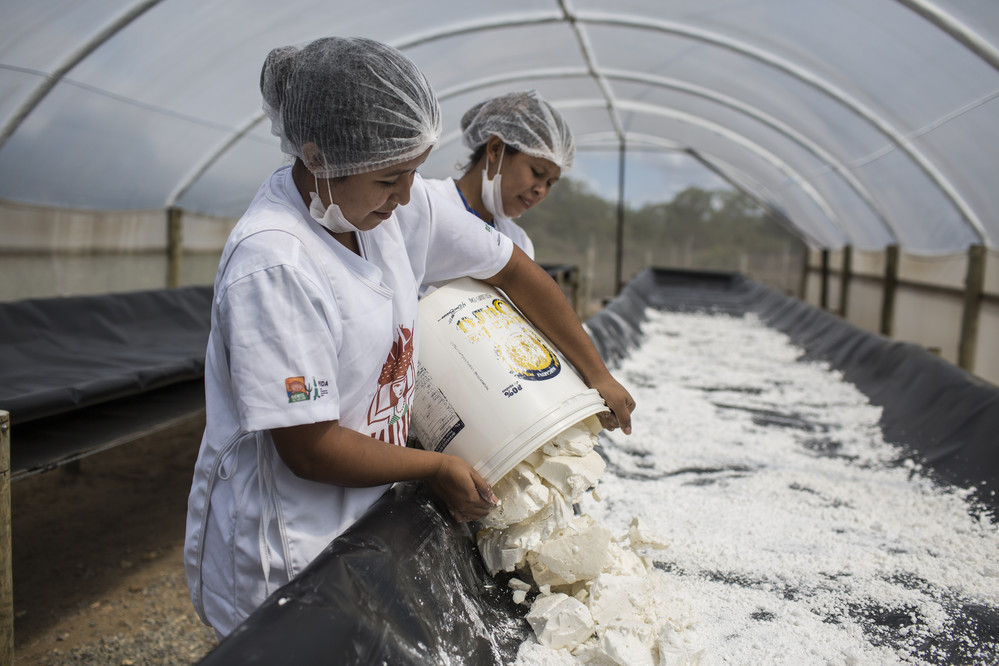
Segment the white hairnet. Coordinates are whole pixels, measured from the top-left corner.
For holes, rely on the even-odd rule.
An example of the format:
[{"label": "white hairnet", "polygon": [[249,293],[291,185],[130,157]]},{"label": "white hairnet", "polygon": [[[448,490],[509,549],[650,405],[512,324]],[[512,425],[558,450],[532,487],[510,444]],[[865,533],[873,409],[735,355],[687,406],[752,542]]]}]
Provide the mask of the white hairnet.
[{"label": "white hairnet", "polygon": [[570,169],[574,160],[575,144],[570,129],[556,109],[534,91],[512,93],[488,99],[472,107],[462,116],[463,143],[474,152],[493,135],[497,135],[507,144],[531,156],[546,159],[563,169]]},{"label": "white hairnet", "polygon": [[[415,158],[436,145],[442,131],[439,105],[428,81],[414,63],[396,49],[369,39],[332,37],[317,40],[303,47],[284,47],[271,50],[260,73],[264,111],[272,121],[272,133],[280,138],[284,153],[300,158],[315,175],[322,178],[334,178],[373,171]],[[318,155],[306,155],[304,147],[311,142],[318,148]]]}]

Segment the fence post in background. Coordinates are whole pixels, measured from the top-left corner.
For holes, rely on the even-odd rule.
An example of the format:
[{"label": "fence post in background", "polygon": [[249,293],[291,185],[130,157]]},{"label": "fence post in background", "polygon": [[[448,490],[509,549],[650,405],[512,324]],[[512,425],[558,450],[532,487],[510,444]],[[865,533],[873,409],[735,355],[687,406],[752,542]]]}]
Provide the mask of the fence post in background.
[{"label": "fence post in background", "polygon": [[805,248],[804,255],[801,278],[800,278],[798,298],[802,301],[807,303],[807,294],[808,284],[811,267],[811,248],[807,246]]},{"label": "fence post in background", "polygon": [[625,175],[626,143],[622,140],[620,146],[619,155],[618,186],[616,242],[616,260],[615,295],[619,294],[624,287],[623,266],[624,220],[625,214]]},{"label": "fence post in background", "polygon": [[10,418],[8,412],[0,410],[0,633],[0,664],[13,664],[13,609],[12,564],[11,513],[10,488]]},{"label": "fence post in background", "polygon": [[183,240],[183,225],[181,208],[169,207],[167,211],[167,255],[168,262],[167,269],[166,286],[170,288],[179,287],[181,283],[181,271]]},{"label": "fence post in background", "polygon": [[886,246],[886,257],[881,316],[879,333],[891,338],[893,329],[894,307],[898,283],[899,246],[894,244]]},{"label": "fence post in background", "polygon": [[840,304],[839,313],[842,318],[847,319],[849,289],[852,276],[852,246],[846,245],[843,249],[840,296]]},{"label": "fence post in background", "polygon": [[820,298],[820,307],[824,310],[828,309],[828,294],[829,272],[829,250],[824,248],[821,252],[821,275]]},{"label": "fence post in background", "polygon": [[968,263],[964,293],[964,299],[958,356],[958,366],[970,372],[974,372],[981,306],[984,286],[986,251],[984,245],[970,245],[968,252]]}]

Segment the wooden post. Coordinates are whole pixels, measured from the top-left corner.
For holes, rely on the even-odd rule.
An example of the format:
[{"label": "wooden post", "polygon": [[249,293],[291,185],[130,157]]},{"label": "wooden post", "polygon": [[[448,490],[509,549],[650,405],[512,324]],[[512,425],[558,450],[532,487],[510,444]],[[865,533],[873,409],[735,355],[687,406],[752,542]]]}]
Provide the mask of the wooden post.
[{"label": "wooden post", "polygon": [[849,289],[852,276],[852,246],[848,245],[843,248],[841,283],[840,304],[839,313],[842,318],[847,319]]},{"label": "wooden post", "polygon": [[820,306],[823,310],[828,309],[828,294],[829,272],[829,250],[824,248],[821,252],[821,276],[820,299]]},{"label": "wooden post", "polygon": [[810,259],[811,257],[811,248],[807,246],[805,247],[802,271],[798,291],[798,296],[801,301],[806,301],[808,284],[811,267]]},{"label": "wooden post", "polygon": [[170,288],[179,287],[181,283],[181,270],[183,243],[183,226],[181,209],[171,206],[167,211],[167,254],[168,261],[166,281],[166,286]]},{"label": "wooden post", "polygon": [[970,372],[974,372],[981,306],[984,287],[986,252],[984,245],[971,245],[968,252],[968,264],[965,284],[961,331],[958,353],[958,366]]},{"label": "wooden post", "polygon": [[0,664],[13,664],[13,608],[12,563],[11,512],[10,489],[10,419],[8,411],[0,411]]},{"label": "wooden post", "polygon": [[899,246],[894,244],[886,246],[886,259],[880,327],[880,334],[891,337],[893,330],[894,306],[898,283]]}]

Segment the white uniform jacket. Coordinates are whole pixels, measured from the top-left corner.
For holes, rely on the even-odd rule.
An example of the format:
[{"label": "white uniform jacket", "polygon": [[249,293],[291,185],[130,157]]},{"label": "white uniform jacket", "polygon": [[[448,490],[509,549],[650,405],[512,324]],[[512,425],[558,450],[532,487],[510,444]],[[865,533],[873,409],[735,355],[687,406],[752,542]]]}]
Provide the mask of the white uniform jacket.
[{"label": "white uniform jacket", "polygon": [[341,425],[393,444],[406,445],[419,343],[416,290],[421,281],[444,281],[463,276],[485,278],[496,274],[509,260],[513,248],[510,240],[424,186],[417,175],[403,227],[397,215],[358,236],[362,257],[350,252],[313,220],[295,187],[289,167],[283,167],[265,182],[226,242],[215,284],[211,330],[206,358],[207,422],[189,499],[185,561],[191,596],[198,614],[222,636],[228,634],[273,591],[290,580],[377,500],[387,487],[346,488],[300,479],[283,463],[273,444],[270,429],[338,419]]}]

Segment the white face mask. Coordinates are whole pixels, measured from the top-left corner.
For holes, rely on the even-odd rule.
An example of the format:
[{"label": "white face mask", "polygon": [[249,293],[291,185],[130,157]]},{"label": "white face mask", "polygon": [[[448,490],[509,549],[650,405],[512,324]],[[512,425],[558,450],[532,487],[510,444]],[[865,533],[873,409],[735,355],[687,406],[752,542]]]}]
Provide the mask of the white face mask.
[{"label": "white face mask", "polygon": [[[358,232],[362,231],[352,224],[343,214],[339,206],[332,202],[332,195],[329,180],[326,180],[329,197],[331,204],[326,208],[316,192],[310,192],[311,197],[310,214],[320,225],[335,233]],[[318,178],[316,178],[316,188],[318,191]]]},{"label": "white face mask", "polygon": [[488,177],[488,155],[486,158],[486,166],[482,171],[482,193],[481,193],[483,204],[487,211],[495,218],[510,219],[503,210],[502,199],[502,178],[500,171],[505,150],[505,144],[502,149],[495,177],[491,181]]}]

